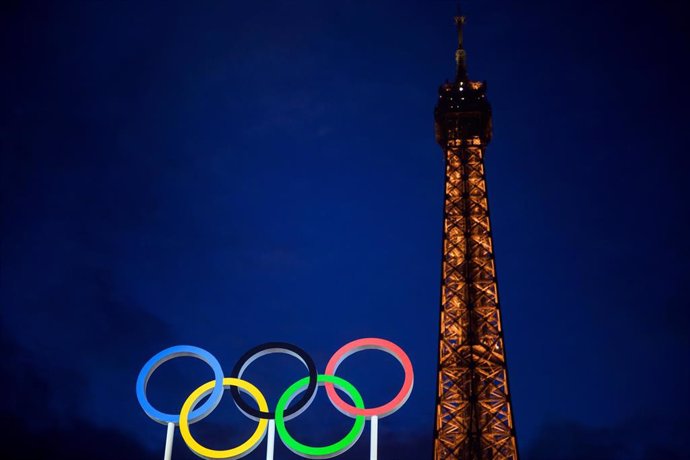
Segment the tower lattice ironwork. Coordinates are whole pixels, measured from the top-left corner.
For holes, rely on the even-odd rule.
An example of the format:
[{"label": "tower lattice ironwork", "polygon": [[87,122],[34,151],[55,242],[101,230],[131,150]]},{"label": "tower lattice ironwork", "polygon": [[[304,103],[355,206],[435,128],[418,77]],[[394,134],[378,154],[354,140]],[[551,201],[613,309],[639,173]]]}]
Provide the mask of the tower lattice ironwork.
[{"label": "tower lattice ironwork", "polygon": [[484,165],[484,153],[492,134],[491,108],[486,96],[486,82],[470,81],[467,75],[463,39],[464,16],[457,16],[458,39],[456,79],[441,86],[435,113],[436,138],[445,155],[445,201],[438,373],[434,450],[434,460],[518,460],[518,454],[508,382],[503,332],[501,322]]}]

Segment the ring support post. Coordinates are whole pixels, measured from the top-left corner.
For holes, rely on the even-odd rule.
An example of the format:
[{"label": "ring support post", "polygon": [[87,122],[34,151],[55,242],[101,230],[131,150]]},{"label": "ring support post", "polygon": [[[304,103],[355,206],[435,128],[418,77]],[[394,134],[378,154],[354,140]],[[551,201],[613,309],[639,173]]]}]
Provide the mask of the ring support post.
[{"label": "ring support post", "polygon": [[270,418],[268,422],[267,443],[267,447],[266,460],[273,460],[274,455],[275,435],[275,420]]},{"label": "ring support post", "polygon": [[167,430],[165,447],[164,456],[164,460],[171,460],[172,454],[172,448],[174,435],[175,423],[169,422],[167,425]]},{"label": "ring support post", "polygon": [[370,423],[371,425],[370,430],[371,428],[370,450],[370,460],[377,460],[378,436],[378,416],[373,415],[375,416],[371,416]]}]

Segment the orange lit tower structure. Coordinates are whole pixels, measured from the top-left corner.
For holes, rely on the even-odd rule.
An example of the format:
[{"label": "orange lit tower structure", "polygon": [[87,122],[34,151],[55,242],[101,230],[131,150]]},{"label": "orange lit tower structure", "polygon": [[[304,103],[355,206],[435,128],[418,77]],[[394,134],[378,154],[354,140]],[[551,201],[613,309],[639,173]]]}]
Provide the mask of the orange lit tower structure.
[{"label": "orange lit tower structure", "polygon": [[438,377],[434,438],[434,460],[518,460],[518,454],[508,382],[504,342],[500,313],[483,156],[492,134],[491,108],[486,96],[486,83],[468,80],[466,66],[466,57],[463,45],[463,17],[458,15],[455,19],[458,31],[457,68],[455,81],[443,84],[439,89],[439,99],[435,111],[435,127],[436,139],[445,154],[445,197]]}]

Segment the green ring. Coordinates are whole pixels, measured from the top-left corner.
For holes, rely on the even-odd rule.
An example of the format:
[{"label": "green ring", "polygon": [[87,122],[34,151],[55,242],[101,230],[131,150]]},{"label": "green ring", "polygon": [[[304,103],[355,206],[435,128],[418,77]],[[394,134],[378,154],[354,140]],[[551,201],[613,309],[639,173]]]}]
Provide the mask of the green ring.
[{"label": "green ring", "polygon": [[[285,408],[294,395],[308,386],[309,377],[305,377],[290,386],[279,399],[275,411],[275,425],[279,436],[285,445],[296,454],[309,458],[328,458],[336,456],[346,451],[358,440],[364,429],[365,416],[356,416],[354,425],[348,434],[338,442],[322,447],[307,446],[294,439],[288,432],[285,426],[284,415]],[[316,381],[320,387],[325,383],[332,383],[346,392],[357,408],[364,408],[364,402],[359,392],[352,384],[337,376],[319,374]]]}]

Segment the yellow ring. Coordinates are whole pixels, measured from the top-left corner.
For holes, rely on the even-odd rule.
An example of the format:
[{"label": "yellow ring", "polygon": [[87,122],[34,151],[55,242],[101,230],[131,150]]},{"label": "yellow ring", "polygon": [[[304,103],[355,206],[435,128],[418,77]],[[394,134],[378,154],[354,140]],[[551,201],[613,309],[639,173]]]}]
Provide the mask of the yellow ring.
[{"label": "yellow ring", "polygon": [[[189,448],[195,453],[203,458],[212,459],[233,459],[242,457],[252,451],[262,440],[266,430],[268,423],[266,419],[260,419],[256,430],[249,439],[239,446],[225,450],[215,450],[207,448],[198,443],[190,433],[188,420],[189,414],[202,398],[213,390],[215,383],[215,379],[204,384],[191,393],[185,402],[181,410],[180,415],[179,426],[182,437]],[[260,411],[268,411],[267,402],[258,388],[246,381],[235,378],[223,378],[223,385],[225,389],[235,386],[244,390],[257,402]]]}]

